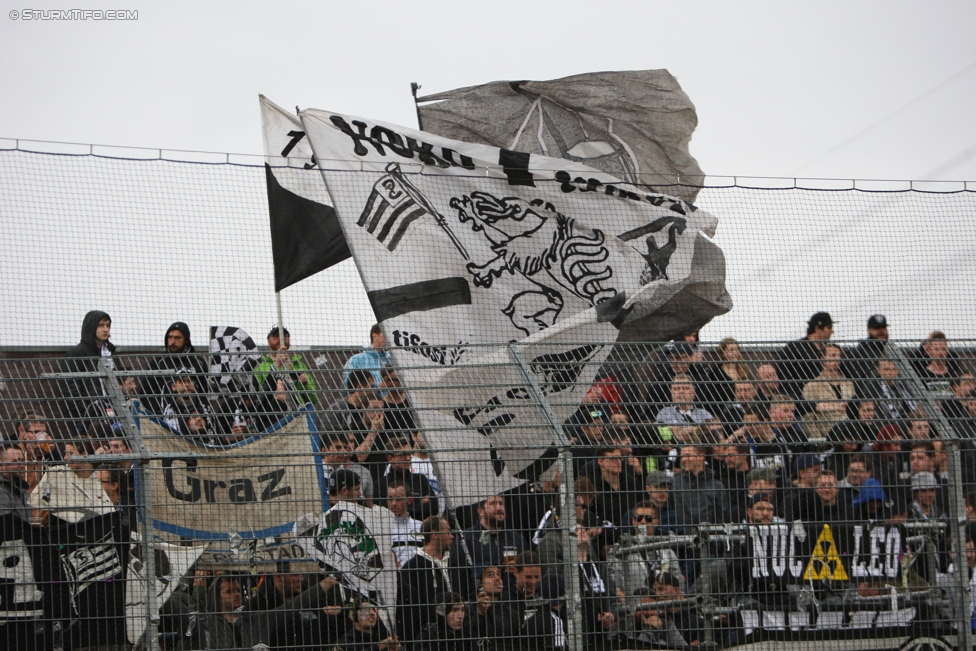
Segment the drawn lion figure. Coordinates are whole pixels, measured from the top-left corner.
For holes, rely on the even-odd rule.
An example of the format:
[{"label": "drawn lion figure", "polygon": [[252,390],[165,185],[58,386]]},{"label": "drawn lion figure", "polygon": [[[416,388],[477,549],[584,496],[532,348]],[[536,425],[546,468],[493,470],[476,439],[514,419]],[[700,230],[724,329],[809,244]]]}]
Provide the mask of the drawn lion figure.
[{"label": "drawn lion figure", "polygon": [[460,223],[470,223],[473,231],[483,233],[496,256],[484,264],[468,263],[467,270],[473,275],[476,286],[487,288],[504,272],[521,274],[544,289],[542,293],[548,295],[548,303],[561,309],[561,302],[556,291],[535,277],[543,270],[558,285],[593,304],[615,295],[617,290],[602,285],[612,276],[612,270],[605,263],[609,256],[602,231],[579,228],[573,220],[558,212],[552,204],[539,199],[527,201],[517,197],[498,198],[488,193],[475,191],[468,195],[452,198],[449,205],[458,212]]}]

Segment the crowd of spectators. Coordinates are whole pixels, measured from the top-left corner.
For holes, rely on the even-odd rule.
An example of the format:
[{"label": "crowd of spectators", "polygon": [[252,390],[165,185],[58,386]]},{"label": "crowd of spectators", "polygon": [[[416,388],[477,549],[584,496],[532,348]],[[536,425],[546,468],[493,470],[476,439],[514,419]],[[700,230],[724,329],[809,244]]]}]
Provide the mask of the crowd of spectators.
[{"label": "crowd of spectators", "polygon": [[[347,360],[338,399],[320,401],[320,387],[302,355],[291,352],[290,332],[273,327],[267,337],[268,348],[241,391],[214,393],[203,357],[195,352],[186,323],[176,322],[166,332],[163,352],[148,363],[149,375],[120,373],[119,393],[175,432],[200,445],[228,447],[259,434],[302,407],[316,411],[322,470],[332,505],[346,501],[388,508],[395,524],[390,544],[397,562],[398,598],[388,612],[370,595],[354,593],[338,574],[305,575],[283,563],[265,579],[196,569],[165,607],[160,643],[167,649],[302,648],[378,649],[566,649],[566,567],[579,576],[582,633],[587,647],[691,648],[705,643],[705,629],[720,646],[743,641],[743,624],[733,615],[715,616],[707,627],[694,599],[709,587],[724,604],[755,603],[786,610],[799,608],[795,594],[748,571],[748,545],[740,540],[702,558],[699,546],[683,543],[704,524],[768,525],[776,523],[947,522],[953,490],[949,483],[947,439],[960,439],[963,487],[976,487],[976,383],[941,332],[934,332],[907,358],[888,351],[888,322],[881,314],[867,319],[867,338],[850,347],[832,343],[833,321],[822,311],[809,319],[806,336],[783,347],[775,356],[750,357],[733,338],[706,352],[694,333],[657,349],[639,369],[607,367],[563,426],[571,445],[575,560],[563,534],[558,474],[517,490],[484,498],[468,509],[452,509],[437,480],[414,410],[386,354],[382,331],[374,326],[369,349]],[[64,379],[61,390],[74,434],[59,441],[48,431],[48,417],[34,409],[21,409],[13,434],[0,449],[0,513],[11,513],[40,528],[58,517],[27,502],[46,469],[61,465],[83,480],[97,479],[108,501],[138,527],[127,433],[106,380],[90,376]],[[84,320],[81,343],[66,355],[64,371],[91,373],[114,353],[109,315],[91,311]],[[948,527],[932,532],[935,577],[920,563],[910,571],[914,581],[931,586],[953,571]],[[868,577],[853,584],[860,595],[887,588],[882,580]],[[976,493],[965,492],[966,517],[976,521]],[[92,642],[91,647],[126,646],[118,636]],[[674,544],[648,545],[668,537]]]}]

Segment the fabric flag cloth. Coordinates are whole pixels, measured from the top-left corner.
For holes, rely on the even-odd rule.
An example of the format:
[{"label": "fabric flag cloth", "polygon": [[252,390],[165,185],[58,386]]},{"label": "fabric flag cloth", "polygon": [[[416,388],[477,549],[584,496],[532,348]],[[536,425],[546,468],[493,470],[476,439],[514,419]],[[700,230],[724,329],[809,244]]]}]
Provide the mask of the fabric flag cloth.
[{"label": "fabric flag cloth", "polygon": [[68,633],[74,648],[126,644],[125,599],[130,533],[120,511],[88,519],[75,524],[52,528],[50,534],[52,543],[57,545],[60,556],[60,565],[68,583],[70,603],[70,622]]},{"label": "fabric flag cloth", "polygon": [[260,362],[261,356],[253,339],[242,328],[226,326],[211,326],[210,331],[211,374],[215,376],[222,388],[229,390],[248,391],[252,388],[251,373]]},{"label": "fabric flag cloth", "polygon": [[397,601],[396,560],[392,550],[393,536],[393,515],[387,508],[378,506],[369,508],[357,503],[341,501],[324,513],[310,513],[296,520],[293,530],[296,540],[311,558],[316,560],[328,570],[338,573],[341,581],[379,606],[378,613],[389,631],[394,631],[393,609]]},{"label": "fabric flag cloth", "polygon": [[32,526],[14,514],[0,515],[0,630],[5,648],[31,651],[62,648],[60,622],[68,613],[68,590],[62,574],[57,547],[51,544],[46,530]]},{"label": "fabric flag cloth", "polygon": [[297,118],[261,95],[259,96],[266,161],[265,165],[276,292],[349,258],[350,254],[333,207],[321,178],[316,171],[314,157],[300,122]]},{"label": "fabric flag cloth", "polygon": [[87,478],[79,478],[74,472],[63,466],[56,466],[46,471],[27,502],[31,508],[49,511],[60,519],[70,523],[76,523],[86,518],[110,513],[116,509],[95,474]]},{"label": "fabric flag cloth", "polygon": [[630,183],[651,185],[656,189],[693,202],[704,180],[704,174],[690,153],[688,146],[697,123],[695,107],[668,70],[587,73],[550,81],[501,81],[443,92],[418,98],[418,108],[423,130],[451,139],[578,161]]},{"label": "fabric flag cloth", "polygon": [[514,341],[560,423],[572,414],[616,341],[662,341],[695,330],[732,307],[725,285],[724,253],[711,240],[718,219],[675,197],[643,191],[602,172],[571,161],[450,140],[401,127],[318,110],[306,110],[300,115],[391,353],[427,437],[429,449],[445,450],[436,455],[442,487],[455,507],[515,487],[546,472],[555,460],[553,428],[506,348],[478,346]]},{"label": "fabric flag cloth", "polygon": [[193,458],[180,459],[178,455],[187,453],[187,440],[153,417],[142,415],[136,421],[149,452],[157,457],[149,463],[148,488],[153,506],[153,528],[157,538],[175,542],[182,540],[226,541],[235,537],[250,539],[275,536],[290,530],[297,517],[314,510],[321,510],[326,501],[324,481],[317,466],[308,464],[309,456],[319,453],[318,436],[314,432],[314,416],[309,407],[280,421],[273,431],[255,435],[236,444],[217,447],[192,445]]},{"label": "fabric flag cloth", "polygon": [[[152,545],[154,556],[154,586],[157,612],[167,601],[179,586],[181,580],[207,549],[207,545],[187,546],[169,544],[158,542]],[[126,597],[126,627],[129,644],[137,644],[144,634],[146,628],[148,608],[146,586],[146,582],[148,578],[144,561],[144,546],[134,534],[128,561],[128,580],[133,589],[127,590]]]}]

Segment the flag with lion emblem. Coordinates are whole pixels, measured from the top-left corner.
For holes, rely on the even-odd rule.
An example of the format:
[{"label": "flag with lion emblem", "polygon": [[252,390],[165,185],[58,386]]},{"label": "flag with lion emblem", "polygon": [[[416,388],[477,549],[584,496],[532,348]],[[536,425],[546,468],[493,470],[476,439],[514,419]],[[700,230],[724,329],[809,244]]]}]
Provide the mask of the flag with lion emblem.
[{"label": "flag with lion emblem", "polygon": [[[300,116],[387,343],[432,449],[437,449],[440,483],[456,507],[546,476],[556,459],[552,418],[561,423],[574,412],[615,341],[665,341],[697,329],[732,306],[725,288],[725,255],[711,240],[718,220],[685,201],[637,187],[573,161],[455,141],[393,125],[320,110],[306,110]],[[542,392],[553,411],[541,410],[536,391]],[[530,378],[513,361],[514,350],[520,355]],[[484,347],[511,341],[516,347]]]}]

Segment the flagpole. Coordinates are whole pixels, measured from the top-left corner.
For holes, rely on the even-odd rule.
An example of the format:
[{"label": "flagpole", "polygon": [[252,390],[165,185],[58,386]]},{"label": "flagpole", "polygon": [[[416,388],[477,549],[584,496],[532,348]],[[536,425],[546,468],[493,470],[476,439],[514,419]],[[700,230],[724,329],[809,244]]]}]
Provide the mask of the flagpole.
[{"label": "flagpole", "polygon": [[283,323],[281,301],[280,290],[275,293],[276,300],[277,320],[279,339],[279,341],[283,344],[285,340],[284,328]]},{"label": "flagpole", "polygon": [[415,82],[411,82],[411,88],[412,94],[415,104],[416,113],[417,113],[418,130],[423,131],[422,120],[417,95],[417,91],[422,87]]}]

